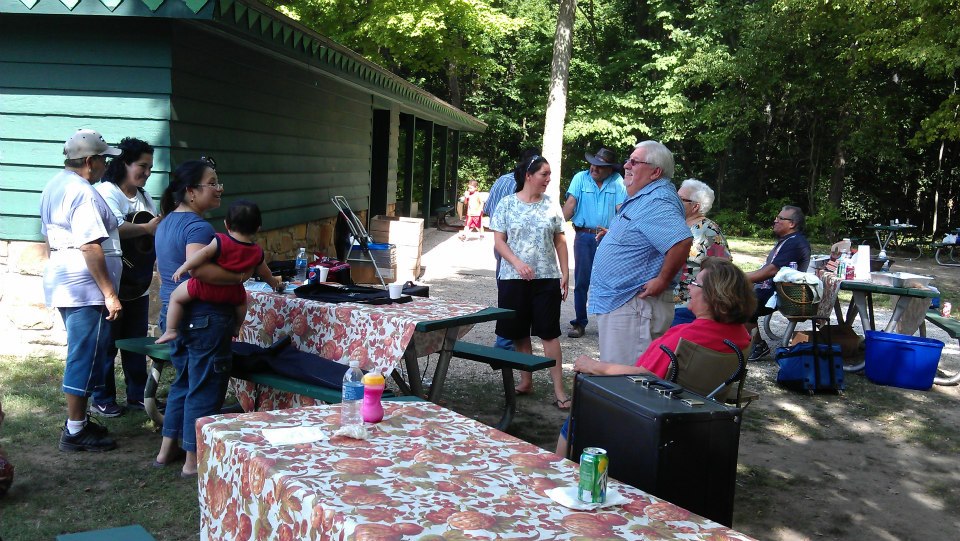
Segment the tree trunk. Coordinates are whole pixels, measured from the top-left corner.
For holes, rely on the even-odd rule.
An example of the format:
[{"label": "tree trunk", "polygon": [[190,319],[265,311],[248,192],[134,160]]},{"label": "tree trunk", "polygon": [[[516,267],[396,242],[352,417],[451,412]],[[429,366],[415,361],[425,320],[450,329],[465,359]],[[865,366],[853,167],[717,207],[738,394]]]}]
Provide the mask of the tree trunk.
[{"label": "tree trunk", "polygon": [[846,164],[845,151],[842,140],[838,139],[836,146],[830,183],[828,199],[829,204],[834,207],[839,209],[841,204],[842,198]]},{"label": "tree trunk", "polygon": [[463,108],[461,91],[457,66],[456,61],[451,61],[447,63],[447,70],[448,84],[450,95],[450,104],[460,109]]},{"label": "tree trunk", "polygon": [[569,65],[572,54],[572,36],[577,0],[560,0],[559,5],[551,71],[550,88],[546,110],[542,150],[551,167],[551,181],[546,193],[559,205],[563,137],[569,77]]}]

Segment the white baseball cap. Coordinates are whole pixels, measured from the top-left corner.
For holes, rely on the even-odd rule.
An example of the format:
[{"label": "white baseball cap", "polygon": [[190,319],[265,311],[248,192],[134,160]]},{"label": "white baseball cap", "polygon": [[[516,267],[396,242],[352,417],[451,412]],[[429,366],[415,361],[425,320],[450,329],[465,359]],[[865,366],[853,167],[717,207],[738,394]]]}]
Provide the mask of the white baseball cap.
[{"label": "white baseball cap", "polygon": [[123,152],[119,149],[108,145],[100,133],[89,129],[80,129],[65,142],[64,148],[63,152],[67,159],[78,159],[98,155],[118,156]]}]

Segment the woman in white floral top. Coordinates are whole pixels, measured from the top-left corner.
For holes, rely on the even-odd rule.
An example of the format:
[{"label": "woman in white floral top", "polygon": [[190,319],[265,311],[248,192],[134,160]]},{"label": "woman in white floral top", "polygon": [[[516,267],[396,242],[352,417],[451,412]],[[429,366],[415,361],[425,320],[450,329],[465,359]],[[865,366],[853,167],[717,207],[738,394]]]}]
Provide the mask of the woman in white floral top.
[{"label": "woman in white floral top", "polygon": [[[531,334],[541,338],[545,356],[557,361],[550,370],[556,400],[554,404],[558,409],[568,410],[571,403],[564,390],[562,376],[562,354],[558,338],[560,334],[560,303],[565,300],[568,292],[568,268],[566,243],[562,228],[563,217],[559,206],[544,194],[550,181],[550,166],[543,157],[534,156],[519,165],[515,172],[518,192],[502,199],[491,219],[490,229],[494,230],[495,248],[502,259],[499,273],[498,306],[516,311],[516,318],[497,321],[496,334],[500,337],[513,340],[516,351],[531,353]],[[533,382],[531,373],[523,371],[517,391],[520,395],[532,392]]]},{"label": "woman in white floral top", "polygon": [[714,256],[732,260],[726,239],[715,222],[706,217],[715,200],[715,193],[707,184],[692,178],[684,181],[678,190],[678,194],[684,206],[686,222],[691,229],[693,240],[682,277],[674,292],[674,301],[677,306],[672,326],[693,321],[694,316],[685,305],[689,298],[688,285],[694,281],[700,270],[700,264],[707,256]]}]

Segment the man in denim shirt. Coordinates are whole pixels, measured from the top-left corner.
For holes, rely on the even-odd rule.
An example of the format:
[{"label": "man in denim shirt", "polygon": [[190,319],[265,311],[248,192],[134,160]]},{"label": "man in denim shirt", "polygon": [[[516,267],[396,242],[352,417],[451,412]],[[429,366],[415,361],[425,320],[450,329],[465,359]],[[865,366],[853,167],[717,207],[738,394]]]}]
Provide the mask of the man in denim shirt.
[{"label": "man in denim shirt", "polygon": [[664,145],[655,141],[643,141],[636,146],[625,165],[624,184],[627,196],[615,215],[596,252],[592,273],[589,312],[597,315],[600,338],[600,360],[632,365],[647,348],[650,342],[664,333],[672,322],[674,310],[672,285],[677,282],[679,272],[684,265],[692,243],[691,232],[685,221],[683,206],[670,179],[674,173],[674,156]]},{"label": "man in denim shirt", "polygon": [[585,153],[585,159],[590,165],[589,169],[577,173],[573,178],[567,192],[567,198],[563,208],[564,220],[572,220],[575,233],[574,248],[575,270],[575,288],[574,293],[575,319],[569,322],[572,327],[567,337],[576,338],[583,336],[588,321],[587,312],[587,301],[593,262],[598,244],[597,236],[606,230],[617,208],[626,198],[626,190],[621,176],[616,170],[618,163],[614,152],[602,147],[596,154]]}]

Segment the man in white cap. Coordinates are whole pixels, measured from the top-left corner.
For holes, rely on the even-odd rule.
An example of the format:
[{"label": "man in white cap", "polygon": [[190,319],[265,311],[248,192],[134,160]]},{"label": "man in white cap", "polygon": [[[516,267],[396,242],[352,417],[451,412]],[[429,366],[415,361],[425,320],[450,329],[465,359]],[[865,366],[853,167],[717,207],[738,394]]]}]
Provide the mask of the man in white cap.
[{"label": "man in white cap", "polygon": [[47,306],[58,308],[67,332],[67,355],[62,387],[67,402],[67,419],[60,436],[59,447],[61,451],[104,451],[116,448],[105,427],[91,421],[87,415],[87,404],[94,387],[103,385],[103,375],[110,349],[110,323],[120,315],[121,305],[116,292],[121,272],[119,258],[112,258],[108,266],[101,244],[118,225],[116,218],[92,184],[100,180],[106,168],[106,156],[118,156],[122,151],[108,145],[100,134],[92,130],[84,129],[76,132],[64,145],[64,168],[49,181],[42,193],[40,213],[42,224],[41,231],[47,239],[50,255],[43,281]]},{"label": "man in white cap", "polygon": [[564,220],[572,220],[575,232],[574,249],[575,268],[574,279],[575,286],[574,295],[575,319],[569,322],[572,327],[567,336],[575,339],[583,336],[588,321],[587,302],[594,257],[598,246],[598,235],[607,229],[618,205],[627,198],[622,176],[616,170],[619,164],[613,151],[601,147],[596,154],[585,153],[585,159],[590,165],[589,169],[577,173],[573,178],[567,192],[567,198],[563,207]]}]

